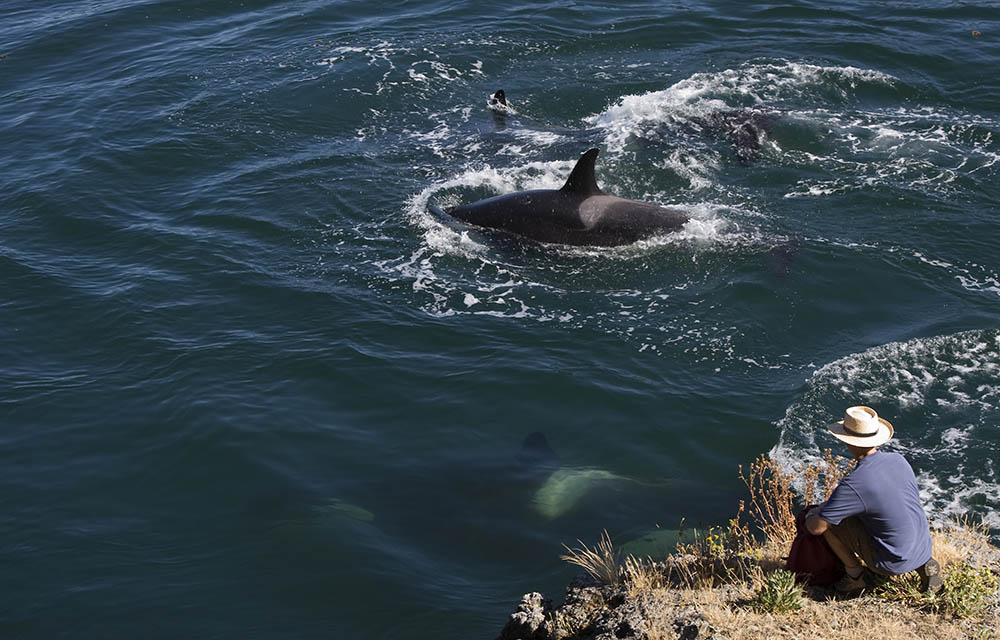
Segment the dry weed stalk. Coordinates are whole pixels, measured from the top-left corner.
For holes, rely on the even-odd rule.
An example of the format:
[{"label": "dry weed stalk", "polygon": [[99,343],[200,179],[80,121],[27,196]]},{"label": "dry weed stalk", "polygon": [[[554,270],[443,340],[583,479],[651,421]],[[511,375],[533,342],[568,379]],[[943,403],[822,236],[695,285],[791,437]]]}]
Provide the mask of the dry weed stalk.
[{"label": "dry weed stalk", "polygon": [[[781,469],[777,463],[762,454],[750,466],[749,474],[745,474],[741,464],[738,474],[750,493],[750,504],[747,512],[754,524],[765,535],[765,544],[789,545],[796,535],[795,520],[797,495],[793,485],[793,476]],[[826,449],[818,462],[806,466],[800,471],[803,488],[803,497],[805,504],[815,504],[825,501],[842,479],[848,475],[853,468],[852,463]],[[741,504],[741,513],[745,510]]]},{"label": "dry weed stalk", "polygon": [[731,519],[725,527],[711,527],[705,535],[696,537],[692,543],[677,545],[677,553],[669,565],[671,576],[676,576],[680,586],[689,589],[710,589],[725,583],[748,582],[757,584],[763,577],[760,567],[761,553],[749,527],[739,521],[745,505],[741,500],[737,516]]},{"label": "dry weed stalk", "polygon": [[750,465],[749,475],[745,475],[742,464],[739,468],[739,476],[746,486],[750,495],[748,514],[767,539],[782,544],[790,544],[795,536],[795,495],[792,485],[792,477],[781,470],[777,464],[762,454]]},{"label": "dry weed stalk", "polygon": [[671,585],[669,571],[665,571],[655,562],[648,558],[638,558],[630,553],[624,560],[621,569],[621,574],[629,590],[629,594],[633,597],[641,592],[667,588]]},{"label": "dry weed stalk", "polygon": [[803,484],[803,497],[806,505],[824,502],[828,499],[840,481],[852,471],[854,466],[854,461],[835,455],[831,449],[824,449],[822,457],[818,462],[806,466],[801,473]]}]

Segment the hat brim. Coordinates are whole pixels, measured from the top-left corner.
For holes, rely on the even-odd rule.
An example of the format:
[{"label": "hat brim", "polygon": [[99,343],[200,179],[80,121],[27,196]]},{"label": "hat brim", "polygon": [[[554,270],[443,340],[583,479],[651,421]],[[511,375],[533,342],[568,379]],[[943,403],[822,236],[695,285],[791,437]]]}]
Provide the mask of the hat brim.
[{"label": "hat brim", "polygon": [[854,446],[865,447],[874,447],[883,444],[891,439],[895,433],[892,424],[879,416],[878,420],[880,424],[878,431],[870,436],[858,436],[847,432],[844,426],[844,421],[839,421],[828,426],[828,430],[833,436],[846,443]]}]

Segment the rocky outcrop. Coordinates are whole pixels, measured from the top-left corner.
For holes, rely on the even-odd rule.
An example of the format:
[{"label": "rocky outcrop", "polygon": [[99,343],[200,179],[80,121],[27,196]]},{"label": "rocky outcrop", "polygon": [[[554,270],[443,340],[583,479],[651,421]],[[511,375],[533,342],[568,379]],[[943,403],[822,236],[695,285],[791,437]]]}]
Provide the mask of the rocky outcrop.
[{"label": "rocky outcrop", "polygon": [[553,611],[551,600],[544,598],[541,593],[533,592],[524,595],[514,612],[510,614],[508,621],[497,640],[547,640],[550,636],[548,628],[548,621]]},{"label": "rocky outcrop", "polygon": [[579,577],[568,587],[564,604],[554,609],[551,602],[538,593],[525,594],[497,640],[644,640],[648,638],[675,638],[679,640],[706,640],[716,637],[713,629],[692,605],[648,592],[641,592],[631,596],[625,587],[602,586]]},{"label": "rocky outcrop", "polygon": [[[941,562],[946,589],[953,588],[952,606],[947,599],[929,603],[914,591],[908,596],[906,589],[881,595],[873,589],[856,598],[840,598],[828,587],[805,587],[805,597],[794,613],[774,614],[758,611],[752,606],[762,586],[751,581],[716,580],[713,588],[690,589],[679,577],[692,575],[691,568],[700,558],[690,554],[676,554],[648,566],[649,572],[621,574],[620,584],[609,585],[581,575],[568,586],[563,605],[556,607],[540,593],[525,594],[497,640],[721,640],[727,638],[797,637],[802,638],[843,637],[873,638],[890,637],[999,637],[1000,623],[1000,552],[983,528],[948,522],[932,531],[935,557]],[[768,574],[784,566],[785,546],[779,545],[754,555],[757,568]],[[903,627],[908,630],[905,636],[898,635]],[[969,572],[972,567],[980,577]]]}]

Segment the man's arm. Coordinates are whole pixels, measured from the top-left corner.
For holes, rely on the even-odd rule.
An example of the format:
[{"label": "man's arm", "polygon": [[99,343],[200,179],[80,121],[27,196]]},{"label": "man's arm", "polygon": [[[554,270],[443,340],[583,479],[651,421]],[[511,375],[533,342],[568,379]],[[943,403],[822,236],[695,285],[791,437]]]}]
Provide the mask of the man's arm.
[{"label": "man's arm", "polygon": [[[827,500],[808,512],[805,522],[806,529],[813,535],[821,535],[831,530],[833,525],[831,521],[840,522],[845,518],[865,512],[865,506],[857,492],[845,479],[833,491]],[[825,519],[819,515],[822,513],[831,520]]]}]

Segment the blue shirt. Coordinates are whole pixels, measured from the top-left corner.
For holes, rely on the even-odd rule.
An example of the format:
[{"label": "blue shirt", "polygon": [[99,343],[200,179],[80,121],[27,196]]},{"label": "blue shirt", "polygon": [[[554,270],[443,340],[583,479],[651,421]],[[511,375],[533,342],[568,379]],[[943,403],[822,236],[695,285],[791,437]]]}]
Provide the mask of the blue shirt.
[{"label": "blue shirt", "polygon": [[872,539],[876,565],[885,572],[898,575],[921,567],[931,558],[932,548],[927,517],[921,505],[915,477],[911,467],[902,456],[896,453],[877,451],[862,458],[854,471],[840,482],[827,501],[821,507],[817,515],[835,526],[849,516],[857,516]]}]

